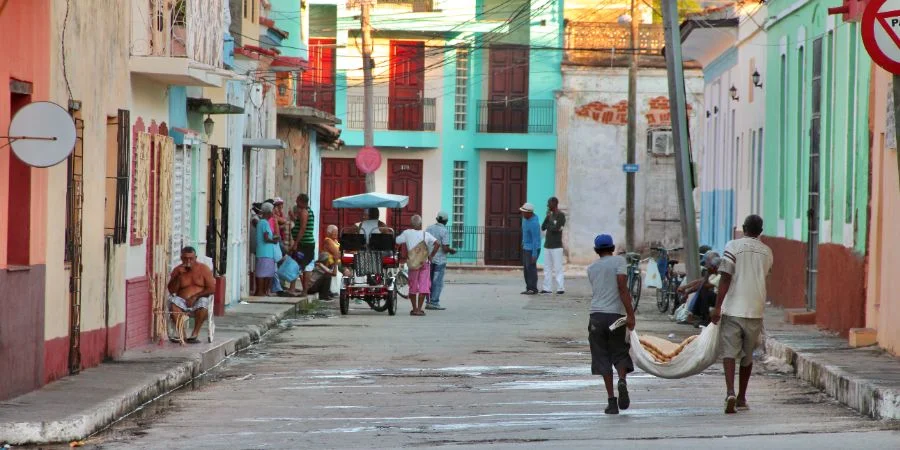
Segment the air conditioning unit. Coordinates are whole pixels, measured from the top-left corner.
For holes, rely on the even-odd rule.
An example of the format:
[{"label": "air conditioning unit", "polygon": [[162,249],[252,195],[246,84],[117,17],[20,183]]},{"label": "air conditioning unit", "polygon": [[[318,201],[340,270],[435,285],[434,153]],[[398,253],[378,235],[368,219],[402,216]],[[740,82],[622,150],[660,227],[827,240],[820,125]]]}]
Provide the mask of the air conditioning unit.
[{"label": "air conditioning unit", "polygon": [[671,156],[674,152],[674,143],[671,129],[657,129],[655,130],[650,130],[648,134],[648,151],[652,154],[658,156]]}]

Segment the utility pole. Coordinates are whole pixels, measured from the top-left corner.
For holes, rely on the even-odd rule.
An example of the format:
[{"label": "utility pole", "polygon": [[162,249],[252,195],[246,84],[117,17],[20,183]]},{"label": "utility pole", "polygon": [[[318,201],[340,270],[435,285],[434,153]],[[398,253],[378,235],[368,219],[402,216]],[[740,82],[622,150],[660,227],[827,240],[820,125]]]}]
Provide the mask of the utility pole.
[{"label": "utility pole", "polygon": [[668,86],[673,137],[677,164],[676,169],[679,202],[683,235],[687,273],[690,280],[700,278],[696,221],[693,200],[692,172],[688,134],[681,39],[678,21],[677,0],[663,0],[663,12],[665,36],[665,53],[668,75]]},{"label": "utility pole", "polygon": [[[360,0],[361,13],[360,17],[361,25],[364,86],[364,147],[374,148],[373,109],[373,77],[372,73],[373,67],[372,53],[373,47],[371,32],[370,14],[373,0]],[[366,192],[375,192],[375,186],[374,173],[367,173],[365,181]]]},{"label": "utility pole", "polygon": [[[631,50],[628,77],[627,140],[626,163],[632,166],[636,161],[636,91],[638,56],[637,52],[638,44],[638,32],[639,22],[636,16],[636,0],[631,0],[630,17],[630,44]],[[635,247],[635,173],[629,170],[626,174],[626,245],[627,251],[634,251]]]}]

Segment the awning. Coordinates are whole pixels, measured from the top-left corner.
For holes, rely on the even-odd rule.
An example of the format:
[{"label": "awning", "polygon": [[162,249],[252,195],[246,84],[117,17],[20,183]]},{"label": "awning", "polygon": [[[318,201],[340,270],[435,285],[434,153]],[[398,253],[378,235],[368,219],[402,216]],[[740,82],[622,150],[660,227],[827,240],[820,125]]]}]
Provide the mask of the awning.
[{"label": "awning", "polygon": [[245,138],[243,141],[243,147],[246,149],[269,149],[280,150],[287,149],[288,147],[287,143],[281,139],[263,138]]},{"label": "awning", "polygon": [[285,117],[299,119],[308,124],[329,124],[327,125],[341,124],[342,121],[333,115],[309,106],[283,106],[277,108],[277,115]]},{"label": "awning", "polygon": [[227,103],[213,103],[210,99],[200,98],[193,98],[189,97],[187,100],[187,107],[188,111],[204,114],[240,114],[244,113],[244,108],[240,106],[234,105]]}]

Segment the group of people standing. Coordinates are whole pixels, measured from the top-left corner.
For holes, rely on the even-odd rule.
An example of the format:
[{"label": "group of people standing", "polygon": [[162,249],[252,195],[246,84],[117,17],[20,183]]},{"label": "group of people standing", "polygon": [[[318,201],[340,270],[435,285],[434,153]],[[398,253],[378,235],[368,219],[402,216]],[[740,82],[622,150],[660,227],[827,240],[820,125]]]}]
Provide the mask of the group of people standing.
[{"label": "group of people standing", "polygon": [[[566,224],[566,216],[559,208],[559,200],[555,197],[551,197],[547,203],[547,212],[542,224],[536,214],[534,206],[530,203],[526,203],[519,208],[522,215],[522,259],[526,290],[521,293],[525,295],[551,294],[555,283],[557,294],[561,295],[565,293],[565,278],[563,268],[564,255],[563,240],[563,229]],[[545,251],[544,278],[542,288],[538,291],[537,261],[542,250],[541,239],[542,232],[546,233],[542,247]]]},{"label": "group of people standing", "polygon": [[[331,277],[337,275],[340,252],[336,241],[337,227],[331,226],[313,270],[306,271],[316,254],[316,219],[306,194],[299,194],[294,205],[287,214],[284,210],[284,200],[278,197],[254,204],[252,208],[250,241],[251,263],[250,273],[252,293],[257,296],[275,295],[288,297],[309,294],[318,294],[323,299],[330,299],[334,296],[330,290]],[[290,284],[286,290],[282,283]]]},{"label": "group of people standing", "polygon": [[[410,218],[410,228],[402,232],[396,239],[396,244],[406,247],[408,258],[408,266],[409,290],[411,305],[410,316],[423,316],[427,313],[422,309],[437,310],[447,309],[440,303],[447,263],[447,255],[455,254],[456,250],[451,246],[450,234],[446,226],[449,220],[449,214],[443,211],[437,214],[435,223],[424,230],[422,217],[416,214]],[[420,265],[413,254],[419,251],[425,256]]]}]

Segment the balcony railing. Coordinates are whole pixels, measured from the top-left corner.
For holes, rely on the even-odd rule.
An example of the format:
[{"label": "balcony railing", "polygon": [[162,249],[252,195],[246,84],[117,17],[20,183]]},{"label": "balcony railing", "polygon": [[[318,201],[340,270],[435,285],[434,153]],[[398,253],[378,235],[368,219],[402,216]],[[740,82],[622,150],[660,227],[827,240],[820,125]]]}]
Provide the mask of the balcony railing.
[{"label": "balcony railing", "polygon": [[[630,26],[624,26],[617,23],[593,22],[567,22],[565,28],[565,38],[566,58],[571,61],[597,59],[603,57],[602,52],[618,52],[625,53],[631,51],[630,32]],[[665,44],[663,26],[654,24],[640,24],[639,29],[637,47],[637,52],[641,54],[659,54]]]},{"label": "balcony railing", "polygon": [[223,59],[224,34],[226,30],[223,11],[227,0],[146,0],[135,4],[143,4],[147,6],[146,19],[143,23],[145,28],[135,30],[132,54],[136,56],[152,56],[185,58],[217,68],[222,67]]},{"label": "balcony railing", "polygon": [[[436,98],[426,98],[416,101],[393,100],[388,97],[373,97],[373,125],[375,130],[415,131],[435,131],[436,113]],[[362,129],[364,125],[364,96],[348,96],[347,126],[351,129]]]},{"label": "balcony railing", "polygon": [[524,99],[492,101],[488,100],[479,101],[477,118],[478,132],[487,133],[523,133],[550,134],[554,132],[555,124],[555,100],[536,100]]},{"label": "balcony railing", "polygon": [[376,10],[379,5],[397,5],[402,6],[407,5],[411,7],[413,12],[433,12],[435,0],[379,0],[376,6]]}]

